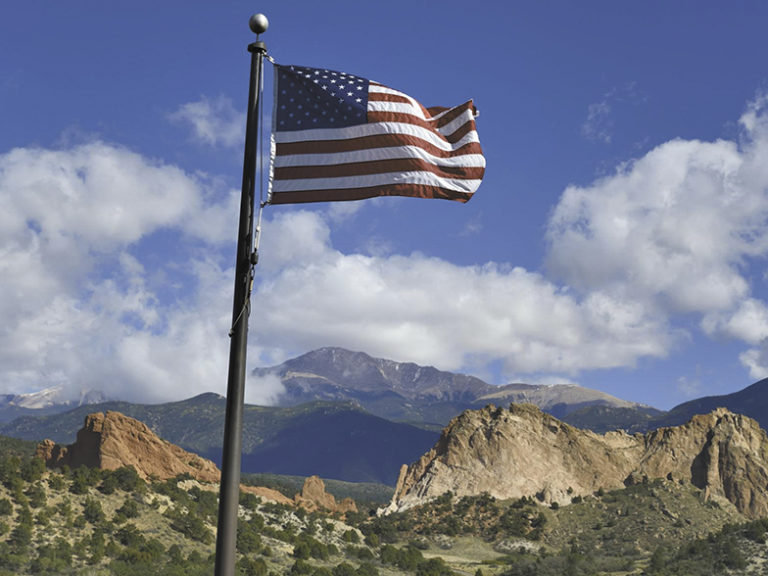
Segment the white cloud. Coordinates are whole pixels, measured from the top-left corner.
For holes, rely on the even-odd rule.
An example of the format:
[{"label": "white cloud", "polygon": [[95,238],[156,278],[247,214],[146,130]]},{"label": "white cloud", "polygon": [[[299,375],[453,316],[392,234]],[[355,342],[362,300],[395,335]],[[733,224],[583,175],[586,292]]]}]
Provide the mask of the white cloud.
[{"label": "white cloud", "polygon": [[612,142],[615,129],[616,108],[624,109],[627,104],[636,104],[642,100],[636,90],[636,85],[633,81],[620,86],[615,87],[604,94],[600,100],[589,105],[587,111],[587,117],[581,127],[582,136],[587,140],[607,144]]},{"label": "white cloud", "polygon": [[582,135],[588,140],[601,142],[610,145],[612,138],[613,122],[611,116],[612,109],[610,104],[605,98],[599,102],[593,103],[588,106],[588,113],[587,118],[581,127]]},{"label": "white cloud", "polygon": [[[768,124],[758,98],[743,115],[744,142],[671,141],[588,186],[566,188],[549,221],[547,275],[499,263],[463,267],[425,254],[394,254],[389,250],[346,254],[333,247],[330,225],[354,215],[340,210],[267,209],[250,321],[249,365],[272,364],[315,347],[337,345],[395,359],[434,365],[443,369],[485,373],[489,364],[499,366],[507,379],[571,378],[583,370],[631,366],[644,357],[664,357],[684,342],[693,317],[707,336],[737,338],[751,347],[740,358],[753,375],[768,373],[768,307],[754,288],[749,263],[768,252],[768,167]],[[96,142],[64,150],[16,149],[0,157],[0,375],[5,391],[24,392],[62,383],[76,394],[90,386],[125,399],[162,401],[226,388],[233,273],[227,248],[233,247],[239,195],[202,175],[193,175],[116,146]],[[248,382],[249,402],[272,402],[281,390],[278,382]]]},{"label": "white cloud", "polygon": [[765,213],[768,203],[752,190],[740,187],[738,173],[743,160],[735,144],[723,141],[712,143],[678,140],[661,145],[614,175],[603,179],[586,188],[571,186],[564,193],[551,219],[548,234],[550,246],[548,266],[556,276],[581,289],[607,289],[636,300],[651,300],[673,312],[706,312],[730,307],[747,293],[749,287],[738,269],[741,259],[765,242],[764,232],[755,226],[757,213]]},{"label": "white cloud", "polygon": [[[597,290],[610,294],[616,299],[643,307],[648,314],[671,319],[680,314],[698,315],[704,333],[737,338],[754,345],[768,336],[768,308],[755,294],[750,267],[753,258],[768,255],[768,171],[765,160],[768,149],[768,126],[765,109],[768,99],[761,96],[749,105],[740,122],[745,130],[743,142],[718,141],[710,142],[675,140],[662,144],[638,160],[621,167],[616,173],[585,187],[572,186],[566,189],[550,220],[547,237],[549,243],[548,270],[556,278],[587,294]],[[756,362],[754,353],[745,363],[753,367]]]},{"label": "white cloud", "polygon": [[753,345],[757,345],[768,338],[768,308],[764,302],[752,298],[748,298],[740,303],[735,309],[718,314],[709,314],[702,319],[702,328],[708,335],[723,335],[741,340]]},{"label": "white cloud", "polygon": [[169,116],[171,120],[187,124],[192,128],[195,138],[206,145],[227,147],[242,146],[244,139],[245,114],[236,111],[230,99],[221,95],[214,99],[203,96],[200,100],[184,104],[176,111]]},{"label": "white cloud", "polygon": [[759,380],[768,377],[768,340],[759,347],[747,350],[740,355],[739,359],[743,365],[747,367],[751,378],[755,380]]},{"label": "white cloud", "polygon": [[321,214],[299,211],[279,214],[266,224],[263,245],[270,247],[262,256],[254,298],[255,340],[276,347],[298,351],[333,344],[391,358],[429,364],[453,370],[496,359],[502,360],[508,373],[563,372],[628,365],[644,355],[663,356],[673,341],[663,326],[648,318],[638,305],[618,301],[605,294],[595,294],[581,302],[536,273],[489,263],[484,266],[464,267],[418,254],[380,256],[346,255],[334,250]]},{"label": "white cloud", "polygon": [[[146,238],[160,231],[175,231],[167,242],[186,242],[197,239],[219,242],[226,218],[200,178],[187,175],[178,168],[155,162],[122,148],[96,142],[67,150],[15,149],[0,157],[0,274],[3,297],[0,301],[0,376],[5,390],[21,392],[62,383],[74,392],[89,387],[103,389],[121,397],[137,398],[148,392],[157,397],[172,397],[184,389],[204,391],[212,388],[200,352],[207,348],[202,329],[210,324],[215,306],[202,307],[208,314],[166,302],[148,284],[154,272],[132,251]],[[181,268],[194,278],[183,297],[193,303],[200,287],[209,291],[196,268],[197,259],[182,251]],[[170,378],[162,382],[152,374],[181,372],[187,381]],[[196,217],[210,225],[204,231],[194,224]],[[173,362],[167,350],[180,352]],[[184,363],[193,366],[182,372],[177,368]],[[220,328],[226,340],[226,319]]]},{"label": "white cloud", "polygon": [[273,405],[277,403],[280,395],[284,393],[285,389],[278,375],[272,374],[267,374],[262,377],[257,377],[252,374],[248,374],[246,381],[245,401],[249,404],[264,405]]}]

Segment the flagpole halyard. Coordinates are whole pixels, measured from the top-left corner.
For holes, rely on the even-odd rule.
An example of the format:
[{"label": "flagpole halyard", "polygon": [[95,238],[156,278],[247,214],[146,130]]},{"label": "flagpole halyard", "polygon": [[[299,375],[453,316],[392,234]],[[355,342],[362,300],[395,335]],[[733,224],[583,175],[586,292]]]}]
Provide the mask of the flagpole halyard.
[{"label": "flagpole halyard", "polygon": [[[269,20],[262,14],[254,14],[249,21],[249,26],[257,36],[257,40],[248,46],[251,58],[249,94],[244,152],[243,173],[234,289],[228,377],[221,474],[215,562],[215,576],[234,576],[236,567],[236,544],[242,448],[242,439],[248,322],[253,271],[257,258],[253,249],[256,163],[258,140],[258,115],[263,59],[266,54],[266,45],[259,40],[259,35],[267,30]],[[258,226],[260,228],[261,205]]]}]

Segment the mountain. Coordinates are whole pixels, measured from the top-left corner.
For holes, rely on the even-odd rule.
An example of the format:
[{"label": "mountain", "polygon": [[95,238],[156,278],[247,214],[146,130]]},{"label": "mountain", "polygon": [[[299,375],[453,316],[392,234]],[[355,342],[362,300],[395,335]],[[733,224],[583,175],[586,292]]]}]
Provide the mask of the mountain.
[{"label": "mountain", "polygon": [[628,433],[645,433],[660,426],[666,413],[651,407],[638,406],[628,407],[601,405],[586,405],[571,411],[558,418],[570,425],[602,434],[614,430],[622,430]]},{"label": "mountain", "polygon": [[253,373],[255,377],[278,376],[286,390],[278,399],[280,406],[293,406],[316,400],[356,402],[370,413],[387,419],[436,428],[441,428],[462,411],[483,406],[488,403],[530,402],[561,418],[581,408],[592,405],[644,410],[649,408],[635,403],[624,401],[604,393],[573,385],[542,385],[510,384],[503,386],[493,386],[476,377],[437,370],[436,368],[372,357],[365,353],[330,347],[313,351],[274,367],[257,369]]},{"label": "mountain", "polygon": [[16,395],[12,394],[0,395],[0,423],[9,422],[20,416],[62,413],[78,406],[100,403],[107,400],[106,396],[101,392],[93,390],[82,391],[77,399],[72,399],[67,396],[63,387],[59,386],[54,386],[32,393]]},{"label": "mountain", "polygon": [[661,414],[662,412],[653,408],[620,399],[603,392],[575,385],[533,385],[517,383],[493,387],[493,391],[477,398],[473,403],[476,407],[490,403],[501,405],[514,402],[520,404],[526,403],[535,405],[544,411],[560,419],[565,419],[572,414],[592,407],[613,410],[622,410],[629,416],[631,410],[640,413]]},{"label": "mountain", "polygon": [[704,397],[683,403],[675,407],[654,421],[660,425],[670,426],[679,424],[688,420],[695,414],[707,413],[719,407],[724,407],[733,412],[746,415],[760,423],[762,429],[768,429],[768,377],[737,392],[726,395]]},{"label": "mountain", "polygon": [[354,401],[372,414],[391,420],[406,422],[434,424],[440,427],[452,417],[472,405],[474,399],[491,388],[488,384],[474,377],[440,371],[432,367],[424,367],[411,363],[401,363],[389,360],[374,358],[362,352],[353,352],[339,348],[324,348],[313,351],[274,367],[254,370],[254,376],[278,375],[285,389],[279,400],[280,406],[293,406],[317,400],[332,401]]},{"label": "mountain", "polygon": [[612,432],[602,435],[572,427],[530,405],[513,405],[508,409],[489,406],[481,410],[465,412],[451,422],[433,448],[412,465],[402,468],[392,502],[386,511],[403,510],[432,500],[447,492],[459,497],[485,493],[498,499],[534,497],[545,503],[567,502],[573,497],[583,497],[601,489],[610,490],[656,478],[677,480],[700,488],[705,499],[733,504],[740,513],[752,518],[768,517],[768,437],[754,420],[721,408],[705,415],[698,415],[682,426],[658,429],[645,435],[630,435],[623,432]]},{"label": "mountain", "polygon": [[[350,403],[315,402],[289,407],[266,407],[247,405],[244,412],[242,469],[244,473],[275,473],[308,476],[316,474],[328,478],[359,482],[375,482],[394,485],[400,464],[415,460],[436,441],[437,433],[406,424],[391,422],[367,413],[358,406]],[[225,398],[208,393],[180,402],[152,405],[112,402],[91,406],[83,406],[62,414],[20,418],[0,428],[0,434],[22,439],[39,441],[47,437],[60,444],[72,443],[86,416],[95,411],[116,411],[145,423],[153,433],[187,450],[220,464],[225,414]]]},{"label": "mountain", "polygon": [[[400,465],[415,461],[435,443],[443,427],[464,410],[476,410],[488,404],[531,403],[564,422],[600,433],[618,429],[641,434],[661,426],[678,425],[689,420],[697,412],[708,412],[719,405],[764,421],[768,412],[768,381],[763,381],[734,394],[685,403],[666,413],[576,385],[549,386],[520,384],[493,386],[475,377],[451,373],[411,363],[400,363],[338,348],[321,348],[276,366],[255,371],[256,377],[278,377],[286,390],[277,407],[247,406],[243,440],[243,471],[247,473],[267,473],[305,476],[318,474],[330,479],[377,482],[394,486]],[[146,423],[152,431],[187,450],[219,463],[223,434],[225,399],[212,393],[177,402],[147,406],[116,401],[65,408],[55,388],[35,395],[7,396],[0,399],[0,413],[22,415],[11,422],[0,423],[0,434],[35,441],[47,438],[62,444],[72,443],[86,415],[95,411],[117,411]],[[89,402],[92,398],[85,396],[80,402]]]}]

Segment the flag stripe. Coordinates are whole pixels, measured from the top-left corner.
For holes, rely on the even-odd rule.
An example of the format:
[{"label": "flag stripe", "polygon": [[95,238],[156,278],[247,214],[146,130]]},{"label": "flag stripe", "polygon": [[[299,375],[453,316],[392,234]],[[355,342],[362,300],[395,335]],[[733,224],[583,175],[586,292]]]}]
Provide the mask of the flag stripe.
[{"label": "flag stripe", "polygon": [[314,154],[329,154],[369,150],[371,154],[377,149],[386,150],[395,150],[399,147],[409,150],[419,149],[436,158],[446,158],[476,155],[482,155],[480,145],[476,138],[476,133],[471,133],[465,137],[468,141],[454,150],[447,150],[436,146],[419,138],[402,134],[390,134],[352,138],[344,140],[331,140],[304,142],[276,143],[276,164],[288,162],[293,158],[301,158]]},{"label": "flag stripe", "polygon": [[471,141],[464,144],[454,151],[441,149],[419,138],[397,134],[387,134],[380,136],[365,136],[361,138],[352,138],[348,140],[324,140],[317,142],[293,142],[276,145],[275,165],[285,166],[293,163],[295,158],[296,164],[307,164],[307,158],[313,154],[319,155],[358,152],[367,152],[372,155],[366,159],[371,159],[374,152],[378,150],[411,150],[416,154],[420,154],[419,150],[435,158],[456,158],[459,162],[462,156],[483,156],[479,141]]},{"label": "flag stripe", "polygon": [[473,180],[466,180],[443,177],[438,176],[430,172],[413,171],[409,172],[370,174],[343,177],[327,178],[318,178],[308,181],[304,179],[275,181],[275,192],[290,191],[298,191],[308,188],[308,183],[312,185],[312,189],[319,190],[346,189],[382,186],[394,184],[434,185],[442,189],[465,193],[470,193],[479,183],[479,179]]},{"label": "flag stripe", "polygon": [[436,107],[428,109],[406,94],[354,76],[330,71],[276,65],[276,116],[279,105],[279,122],[273,122],[269,200],[271,204],[362,199],[385,195],[399,195],[467,201],[479,186],[485,170],[485,163],[474,122],[475,110],[471,101],[453,108]]},{"label": "flag stripe", "polygon": [[407,184],[388,184],[377,186],[340,189],[305,189],[298,191],[284,191],[274,196],[270,203],[275,204],[304,203],[316,202],[361,200],[383,196],[406,196],[424,198],[437,198],[457,201],[465,203],[473,196],[469,193],[441,188],[436,186],[409,183]]},{"label": "flag stripe", "polygon": [[[463,166],[480,168],[485,166],[485,159],[480,153],[466,154],[457,157],[443,152],[444,156],[435,156],[420,147],[405,146],[376,147],[369,149],[358,149],[344,150],[341,154],[332,152],[324,153],[316,152],[279,156],[275,159],[274,166],[280,168],[295,166],[319,166],[324,165],[375,161],[404,158],[418,158],[435,165],[459,167]],[[467,146],[477,146],[475,143]]]},{"label": "flag stripe", "polygon": [[474,129],[474,121],[464,121],[460,118],[453,123],[449,124],[442,128],[435,129],[426,122],[413,116],[383,112],[368,112],[368,118],[369,122],[381,124],[407,124],[422,128],[434,134],[436,133],[449,144],[453,144],[459,140],[469,131]]},{"label": "flag stripe", "polygon": [[395,101],[403,101],[411,104],[421,117],[428,120],[431,116],[427,109],[414,99],[406,94],[379,84],[371,82],[369,88],[369,92],[368,97],[369,101],[385,100],[388,99]]},{"label": "flag stripe", "polygon": [[277,132],[274,135],[277,144],[304,142],[310,143],[328,141],[337,141],[375,136],[397,136],[403,138],[411,138],[424,141],[441,150],[451,151],[469,142],[480,142],[476,132],[471,124],[466,125],[463,130],[464,134],[456,134],[457,137],[454,142],[449,142],[443,135],[416,125],[405,123],[377,123],[338,128]]},{"label": "flag stripe", "polygon": [[416,158],[399,158],[382,160],[357,162],[342,164],[275,167],[273,177],[278,180],[315,178],[323,179],[352,176],[413,171],[430,172],[440,177],[476,180],[482,178],[484,171],[484,166],[479,167],[457,166],[438,166],[432,163]]},{"label": "flag stripe", "polygon": [[410,107],[404,108],[403,104],[385,103],[369,103],[367,116],[368,122],[398,122],[409,123],[424,127],[430,130],[435,130],[445,135],[449,135],[458,128],[466,124],[472,125],[474,121],[471,116],[471,112],[465,110],[455,114],[448,114],[437,121],[425,120],[420,116],[410,113],[413,109]]},{"label": "flag stripe", "polygon": [[472,111],[461,106],[451,109],[439,108],[436,114],[432,115],[422,108],[417,108],[407,99],[389,96],[377,98],[370,94],[368,104],[368,111],[381,111],[398,112],[416,117],[430,123],[431,126],[443,126],[454,120],[458,117],[467,114],[466,121],[474,121],[474,115]]}]

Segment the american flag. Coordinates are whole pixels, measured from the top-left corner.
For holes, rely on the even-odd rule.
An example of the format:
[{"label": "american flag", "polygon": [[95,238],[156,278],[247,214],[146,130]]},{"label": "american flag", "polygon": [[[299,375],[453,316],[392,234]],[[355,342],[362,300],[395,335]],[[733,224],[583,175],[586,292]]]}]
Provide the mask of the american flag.
[{"label": "american flag", "polygon": [[295,66],[275,65],[275,98],[271,148],[269,204],[354,200],[382,196],[407,196],[468,201],[479,186],[485,170],[485,163],[475,126],[476,111],[471,100],[453,108],[425,107],[406,94],[358,76],[335,71]]}]

